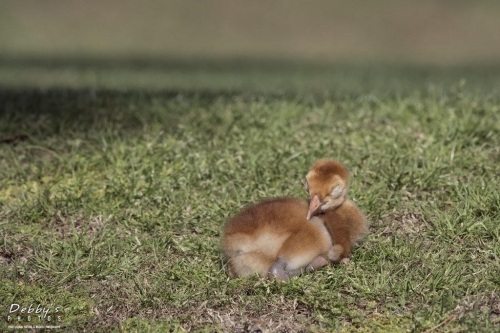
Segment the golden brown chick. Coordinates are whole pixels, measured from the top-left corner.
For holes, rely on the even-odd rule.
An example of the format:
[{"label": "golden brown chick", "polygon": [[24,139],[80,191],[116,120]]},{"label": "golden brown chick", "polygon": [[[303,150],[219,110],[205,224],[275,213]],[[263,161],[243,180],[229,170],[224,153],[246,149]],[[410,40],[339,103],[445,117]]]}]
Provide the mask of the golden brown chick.
[{"label": "golden brown chick", "polygon": [[309,204],[302,200],[290,198],[279,198],[262,202],[245,209],[228,221],[224,229],[222,244],[231,277],[244,277],[257,273],[262,276],[276,277],[281,280],[287,280],[293,276],[299,275],[303,268],[315,269],[313,260],[319,255],[327,253],[332,247],[331,238],[323,222],[318,218],[306,219]]},{"label": "golden brown chick", "polygon": [[306,186],[310,199],[307,218],[317,217],[323,220],[332,237],[333,245],[328,254],[328,259],[334,262],[348,262],[348,258],[353,246],[364,238],[368,231],[368,224],[363,214],[355,204],[347,198],[348,176],[347,169],[341,164],[335,161],[329,160],[319,160],[312,166],[310,171],[306,177]]},{"label": "golden brown chick", "polygon": [[348,257],[353,244],[361,239],[366,232],[366,222],[361,212],[352,202],[346,199],[348,179],[347,170],[339,163],[327,160],[320,160],[313,165],[307,176],[307,189],[310,196],[310,203],[299,199],[285,198],[271,199],[246,208],[226,223],[222,239],[222,245],[231,277],[245,277],[256,273],[263,276],[285,280],[298,275],[304,270],[313,270],[326,265],[331,261],[337,262]]}]

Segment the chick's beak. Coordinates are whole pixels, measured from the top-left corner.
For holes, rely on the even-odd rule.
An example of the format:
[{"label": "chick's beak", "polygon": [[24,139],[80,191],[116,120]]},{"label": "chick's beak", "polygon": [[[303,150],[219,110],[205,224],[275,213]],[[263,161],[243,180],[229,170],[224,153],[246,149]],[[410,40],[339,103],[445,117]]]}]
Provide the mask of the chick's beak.
[{"label": "chick's beak", "polygon": [[316,194],[311,200],[309,204],[309,207],[307,216],[307,220],[309,220],[318,212],[321,207],[321,202],[318,196]]}]

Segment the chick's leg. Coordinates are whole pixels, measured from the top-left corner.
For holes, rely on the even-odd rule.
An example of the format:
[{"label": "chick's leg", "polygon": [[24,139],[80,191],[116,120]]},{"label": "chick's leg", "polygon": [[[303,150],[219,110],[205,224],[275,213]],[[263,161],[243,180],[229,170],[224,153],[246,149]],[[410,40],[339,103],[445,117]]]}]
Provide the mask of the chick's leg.
[{"label": "chick's leg", "polygon": [[[271,266],[268,272],[268,279],[276,279],[284,281],[288,281],[292,277],[298,276],[304,271],[301,268],[297,269],[287,269],[286,263],[283,259],[279,259]],[[304,269],[308,271],[313,271],[326,265],[330,262],[322,256],[317,256],[319,257],[314,258],[312,262],[308,264]]]},{"label": "chick's leg", "polygon": [[297,276],[298,276],[302,273],[302,269],[301,268],[295,269],[287,269],[287,265],[286,261],[282,259],[278,259],[269,269],[267,277],[270,279],[277,279],[283,281],[287,281],[291,278]]},{"label": "chick's leg", "polygon": [[283,259],[279,259],[269,268],[268,275],[267,275],[269,279],[276,279],[284,281],[288,281],[290,277],[289,277],[288,273],[285,268],[286,268],[286,263]]},{"label": "chick's leg", "polygon": [[329,261],[324,257],[323,256],[319,256],[315,258],[314,257],[313,261],[306,266],[306,270],[309,271],[313,271],[324,266],[328,265]]}]

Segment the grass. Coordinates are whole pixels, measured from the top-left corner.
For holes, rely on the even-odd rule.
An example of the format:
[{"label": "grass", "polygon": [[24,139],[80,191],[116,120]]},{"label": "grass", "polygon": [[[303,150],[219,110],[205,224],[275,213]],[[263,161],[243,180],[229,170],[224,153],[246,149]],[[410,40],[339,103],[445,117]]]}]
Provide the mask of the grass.
[{"label": "grass", "polygon": [[[29,139],[0,145],[0,293],[2,304],[0,330],[6,330],[9,304],[62,307],[61,325],[70,330],[177,332],[249,332],[258,328],[267,332],[330,331],[349,332],[500,331],[500,109],[498,68],[456,68],[364,65],[329,66],[241,64],[197,64],[134,67],[134,63],[107,70],[91,62],[58,68],[36,61],[27,67],[8,63],[0,68],[0,138],[23,134]],[[369,237],[354,251],[351,265],[329,267],[284,283],[253,278],[228,280],[218,243],[224,222],[245,205],[274,196],[304,197],[303,178],[316,158],[334,158],[344,163],[351,172],[350,196],[366,214],[371,223]]]}]

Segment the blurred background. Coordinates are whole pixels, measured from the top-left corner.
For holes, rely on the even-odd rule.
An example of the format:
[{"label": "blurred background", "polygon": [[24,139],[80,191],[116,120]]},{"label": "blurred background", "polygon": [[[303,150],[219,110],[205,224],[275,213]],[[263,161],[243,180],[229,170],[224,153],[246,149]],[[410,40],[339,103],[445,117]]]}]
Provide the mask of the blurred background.
[{"label": "blurred background", "polygon": [[[244,1],[225,0],[199,1],[171,0],[167,1],[95,0],[2,0],[0,4],[0,85],[69,86],[99,86],[116,87],[126,82],[130,86],[169,87],[193,86],[193,79],[200,81],[200,65],[210,61],[210,66],[202,68],[219,73],[230,66],[246,68],[252,71],[261,69],[262,75],[285,62],[333,64],[411,64],[434,66],[492,65],[500,61],[500,1],[490,0],[467,1],[463,0],[407,1],[376,0],[370,1],[283,0],[267,1],[262,0]],[[229,86],[234,75],[209,78],[203,86],[220,85]],[[159,78],[158,70],[169,71],[169,77]],[[256,77],[253,84],[240,86],[242,89],[257,85],[261,77]],[[108,69],[120,66],[123,71],[110,73]],[[196,67],[197,78],[189,76]],[[144,69],[152,69],[146,78]],[[139,68],[143,71],[141,75],[136,72]]]},{"label": "blurred background", "polygon": [[82,1],[78,0],[2,0],[0,4],[0,51],[3,56],[142,57],[191,57],[234,58],[249,57],[331,61],[368,61],[377,60],[405,62],[410,61],[433,63],[458,63],[484,61],[492,62],[500,59],[500,2],[493,0],[392,1],[388,0],[352,1],[313,0],[305,1],[284,0],[266,1],[262,0],[246,1],[223,0],[199,1],[171,0],[167,1],[93,0]]}]

